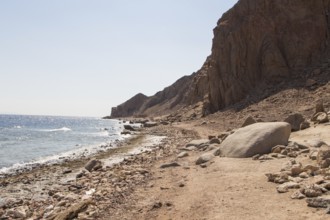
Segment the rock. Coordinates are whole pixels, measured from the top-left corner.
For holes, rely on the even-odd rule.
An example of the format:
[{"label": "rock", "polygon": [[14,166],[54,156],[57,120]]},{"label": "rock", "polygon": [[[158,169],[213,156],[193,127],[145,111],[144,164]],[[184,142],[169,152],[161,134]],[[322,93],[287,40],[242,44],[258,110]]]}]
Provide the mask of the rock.
[{"label": "rock", "polygon": [[170,163],[166,163],[161,165],[160,168],[164,169],[165,168],[176,167],[180,166],[180,164],[176,162],[172,162]]},{"label": "rock", "polygon": [[319,150],[312,150],[314,151],[310,152],[309,157],[311,160],[316,160],[317,159],[318,151]]},{"label": "rock", "polygon": [[0,196],[0,208],[8,208],[14,205],[24,203],[22,202],[24,201],[20,200],[13,198],[1,198]]},{"label": "rock", "polygon": [[323,100],[318,100],[315,106],[315,113],[313,114],[316,114],[320,112],[325,112],[324,105],[323,104]]},{"label": "rock", "polygon": [[224,140],[232,133],[230,132],[221,132],[218,136],[219,139],[223,141]]},{"label": "rock", "polygon": [[207,163],[203,163],[201,164],[200,165],[201,168],[206,168],[208,166]]},{"label": "rock", "polygon": [[288,192],[288,189],[300,188],[300,185],[298,183],[294,182],[286,182],[282,184],[277,186],[277,188],[276,186],[277,192],[281,193],[285,193]]},{"label": "rock", "polygon": [[26,214],[24,210],[16,210],[12,209],[14,210],[8,210],[6,214],[9,216],[10,216],[15,219],[17,218],[21,219],[25,219],[26,218]]},{"label": "rock", "polygon": [[182,152],[180,153],[179,153],[177,157],[180,158],[181,158],[189,156],[188,152]]},{"label": "rock", "polygon": [[295,158],[300,154],[297,152],[290,152],[286,155],[293,158]]},{"label": "rock", "polygon": [[198,149],[194,146],[188,146],[190,147],[186,147],[180,148],[180,150],[187,151],[194,151]]},{"label": "rock", "polygon": [[307,79],[306,84],[304,84],[308,87],[314,86],[314,85],[318,83],[313,79]]},{"label": "rock", "polygon": [[320,167],[318,166],[313,165],[309,164],[306,165],[301,169],[305,172],[314,172],[320,169]]},{"label": "rock", "polygon": [[297,176],[303,171],[301,167],[301,164],[296,164],[291,167],[291,172],[292,176]]},{"label": "rock", "polygon": [[160,124],[163,125],[168,125],[171,124],[167,121],[161,121]]},{"label": "rock", "polygon": [[321,147],[319,151],[318,150],[317,160],[318,166],[319,164],[321,168],[326,168],[330,166],[330,147],[326,146],[322,146],[324,147]]},{"label": "rock", "polygon": [[311,120],[316,123],[324,123],[329,122],[329,119],[327,113],[323,112],[319,112],[315,114],[314,114]]},{"label": "rock", "polygon": [[287,145],[291,130],[291,126],[285,122],[265,122],[263,123],[256,123],[239,129],[234,133],[226,138],[221,145],[222,155],[229,157],[236,157],[240,158],[247,157],[251,157],[257,154],[265,154],[270,153],[272,148],[277,145]]},{"label": "rock", "polygon": [[131,132],[127,130],[125,130],[121,132],[122,135],[126,135],[131,134]]},{"label": "rock", "polygon": [[96,170],[102,168],[102,163],[101,161],[96,159],[94,159],[90,160],[85,166],[85,169],[89,171],[89,172],[93,172],[91,171]]},{"label": "rock", "polygon": [[300,125],[300,130],[302,130],[306,129],[310,127],[310,123],[306,121],[303,121]]},{"label": "rock", "polygon": [[129,131],[136,131],[136,130],[132,125],[128,124],[124,124],[124,129],[128,130]]},{"label": "rock", "polygon": [[252,160],[257,160],[261,157],[259,156],[261,155],[257,154],[253,156],[252,155]]},{"label": "rock", "polygon": [[284,121],[290,124],[291,125],[291,129],[292,131],[296,131],[300,130],[300,126],[305,120],[301,113],[294,113],[296,114],[292,114],[287,117]]},{"label": "rock", "polygon": [[205,163],[213,159],[215,156],[213,152],[208,152],[203,154],[196,160],[195,164],[198,165]]},{"label": "rock", "polygon": [[305,172],[303,172],[299,174],[300,179],[301,178],[305,178],[304,179],[309,177],[309,175]]},{"label": "rock", "polygon": [[244,122],[241,127],[243,127],[253,124],[258,122],[251,116],[248,116],[250,117],[246,118]]},{"label": "rock", "polygon": [[151,209],[158,209],[162,207],[162,202],[156,201],[158,202],[156,202],[153,204]]},{"label": "rock", "polygon": [[193,146],[198,148],[202,145],[209,143],[209,140],[207,139],[201,139],[197,140],[193,140],[187,144],[186,143],[186,147],[188,147]]},{"label": "rock", "polygon": [[209,144],[219,144],[222,142],[217,138],[212,138],[209,142]]},{"label": "rock", "polygon": [[288,178],[288,177],[287,173],[283,172],[279,172],[281,173],[267,173],[266,175],[268,179],[269,182],[273,182],[275,183],[282,184],[289,181]]},{"label": "rock", "polygon": [[153,122],[149,121],[149,122],[144,123],[144,127],[154,127],[158,125],[158,123],[157,122]]},{"label": "rock", "polygon": [[258,158],[258,159],[262,161],[271,160],[275,159],[274,158],[270,156],[266,155],[263,155]]},{"label": "rock", "polygon": [[305,198],[305,195],[303,194],[298,190],[294,192],[291,196],[292,199],[301,199]]},{"label": "rock", "polygon": [[328,144],[323,141],[319,139],[311,139],[313,140],[309,140],[306,142],[309,147],[315,148],[319,148],[323,145],[327,145]]},{"label": "rock", "polygon": [[276,145],[276,146],[272,148],[271,152],[274,153],[281,153],[283,149],[284,150],[286,147],[283,145]]},{"label": "rock", "polygon": [[291,159],[288,161],[283,164],[282,163],[281,171],[290,171],[291,174],[291,169],[293,165],[298,164],[294,159]]},{"label": "rock", "polygon": [[72,172],[72,170],[70,169],[64,169],[62,173],[63,174],[73,173]]},{"label": "rock", "polygon": [[87,209],[87,208],[91,202],[91,200],[87,199],[89,200],[84,200],[76,204],[75,204],[68,208],[64,211],[58,214],[54,219],[55,220],[69,220],[73,219],[77,217],[79,213]]},{"label": "rock", "polygon": [[85,171],[82,171],[78,173],[77,172],[76,177],[77,179],[83,177],[85,175]]},{"label": "rock", "polygon": [[322,195],[323,192],[322,191],[321,187],[317,186],[319,185],[314,184],[313,185],[309,185],[304,187],[303,189],[302,187],[301,193],[302,193],[307,197],[317,197],[321,195]]},{"label": "rock", "polygon": [[327,208],[330,204],[330,196],[328,195],[329,196],[325,196],[314,198],[310,198],[306,199],[306,201],[309,207],[322,208]]}]

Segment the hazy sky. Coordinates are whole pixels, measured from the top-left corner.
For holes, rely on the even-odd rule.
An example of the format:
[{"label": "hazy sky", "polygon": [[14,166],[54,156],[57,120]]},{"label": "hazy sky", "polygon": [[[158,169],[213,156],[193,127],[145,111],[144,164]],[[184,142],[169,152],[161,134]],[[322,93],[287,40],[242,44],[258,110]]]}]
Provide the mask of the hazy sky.
[{"label": "hazy sky", "polygon": [[110,115],[111,107],[120,104],[139,92],[150,96],[171,84],[184,75],[188,75],[200,68],[211,51],[211,46],[213,35],[212,31],[221,15],[235,4],[238,0],[168,0],[164,1],[156,0],[56,0],[52,1],[38,0],[9,0],[0,2],[0,113],[94,116]]}]

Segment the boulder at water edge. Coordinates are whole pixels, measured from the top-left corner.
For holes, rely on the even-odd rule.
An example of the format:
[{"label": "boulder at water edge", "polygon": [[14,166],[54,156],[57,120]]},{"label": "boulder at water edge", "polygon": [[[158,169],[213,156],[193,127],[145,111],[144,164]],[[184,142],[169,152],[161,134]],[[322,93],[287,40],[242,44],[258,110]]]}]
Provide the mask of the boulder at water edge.
[{"label": "boulder at water edge", "polygon": [[277,145],[287,145],[289,137],[291,132],[291,127],[289,123],[283,122],[263,122],[261,123],[256,123],[239,129],[234,133],[226,138],[221,145],[221,151],[223,156],[239,158],[251,157],[257,154],[263,154],[270,153],[272,148]]}]

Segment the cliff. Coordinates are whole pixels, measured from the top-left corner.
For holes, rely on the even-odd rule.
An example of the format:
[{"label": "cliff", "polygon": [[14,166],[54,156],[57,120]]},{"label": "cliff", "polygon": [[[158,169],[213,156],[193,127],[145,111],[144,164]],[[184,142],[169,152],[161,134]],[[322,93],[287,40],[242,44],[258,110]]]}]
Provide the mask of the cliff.
[{"label": "cliff", "polygon": [[137,115],[156,115],[169,113],[177,110],[184,106],[189,106],[201,101],[204,103],[203,114],[217,111],[233,104],[245,98],[257,87],[263,84],[276,86],[280,82],[284,82],[295,77],[303,78],[304,70],[320,60],[327,51],[329,38],[329,0],[278,0],[274,1],[262,0],[240,0],[236,5],[222,16],[213,31],[214,35],[211,54],[206,60],[201,69],[192,75],[181,78],[177,82],[152,96],[138,99],[133,98],[112,110],[111,117],[117,117]]}]

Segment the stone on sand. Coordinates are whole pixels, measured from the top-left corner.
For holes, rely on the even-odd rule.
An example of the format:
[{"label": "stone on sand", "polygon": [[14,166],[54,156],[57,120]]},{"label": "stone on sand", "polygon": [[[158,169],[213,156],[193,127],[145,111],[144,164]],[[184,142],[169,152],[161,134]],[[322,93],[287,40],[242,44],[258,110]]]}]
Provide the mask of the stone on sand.
[{"label": "stone on sand", "polygon": [[187,147],[193,146],[199,148],[200,145],[203,145],[209,143],[209,140],[207,139],[197,139],[199,140],[194,140],[190,141],[187,145],[186,143],[186,147]]},{"label": "stone on sand", "polygon": [[248,116],[250,117],[246,118],[244,122],[241,127],[245,127],[252,124],[257,123],[257,122],[252,116]]},{"label": "stone on sand", "polygon": [[85,169],[89,171],[90,172],[94,170],[96,170],[102,168],[102,162],[99,160],[94,159],[90,160],[85,166]]},{"label": "stone on sand", "polygon": [[303,115],[299,113],[295,113],[290,115],[283,121],[289,123],[291,125],[291,129],[292,131],[296,131],[300,130],[300,126],[305,120],[303,116],[301,116]]},{"label": "stone on sand", "polygon": [[239,129],[234,133],[226,138],[221,145],[222,155],[229,157],[240,158],[251,157],[257,154],[265,154],[270,153],[273,147],[277,145],[287,145],[289,137],[291,132],[291,127],[289,123],[283,122],[263,122],[261,123],[256,123]]}]

